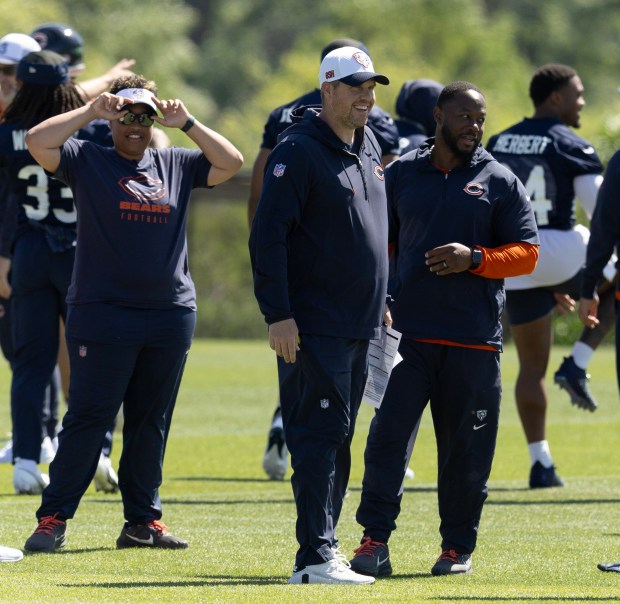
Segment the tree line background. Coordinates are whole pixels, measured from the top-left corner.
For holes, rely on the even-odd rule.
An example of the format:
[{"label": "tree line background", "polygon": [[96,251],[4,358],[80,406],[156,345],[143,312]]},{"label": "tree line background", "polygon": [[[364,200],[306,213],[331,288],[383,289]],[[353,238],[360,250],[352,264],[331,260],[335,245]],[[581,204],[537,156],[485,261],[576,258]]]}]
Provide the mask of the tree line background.
[{"label": "tree line background", "polygon": [[[28,33],[41,22],[63,22],[75,28],[85,40],[85,78],[99,75],[123,57],[135,58],[135,71],[157,82],[161,98],[180,98],[199,119],[228,137],[243,152],[246,162],[238,178],[211,191],[195,195],[189,230],[191,271],[199,293],[198,335],[203,337],[260,338],[267,332],[253,297],[247,245],[246,205],[250,170],[259,147],[265,118],[273,108],[316,87],[321,47],[336,37],[351,37],[362,40],[370,50],[376,69],[389,76],[392,84],[377,91],[377,103],[392,114],[400,87],[405,80],[427,77],[446,83],[459,79],[475,82],[486,94],[488,117],[484,139],[533,112],[527,91],[533,70],[543,63],[560,62],[575,66],[585,84],[587,105],[583,111],[581,134],[593,143],[605,163],[620,145],[620,96],[616,90],[620,83],[620,5],[618,0],[372,0],[315,1],[285,0],[155,0],[145,3],[110,0],[2,0],[0,36],[10,32]],[[556,339],[569,341],[580,328],[573,318],[556,320]],[[174,144],[185,145],[192,142],[179,132],[167,131]]]}]

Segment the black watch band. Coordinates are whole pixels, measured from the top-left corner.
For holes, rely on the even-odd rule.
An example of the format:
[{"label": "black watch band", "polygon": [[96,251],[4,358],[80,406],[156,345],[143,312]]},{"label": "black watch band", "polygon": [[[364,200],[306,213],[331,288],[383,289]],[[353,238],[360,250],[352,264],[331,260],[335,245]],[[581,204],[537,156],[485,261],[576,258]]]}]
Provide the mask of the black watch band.
[{"label": "black watch band", "polygon": [[186,133],[194,124],[195,120],[194,116],[190,115],[185,124],[181,127],[181,131]]},{"label": "black watch band", "polygon": [[483,256],[482,251],[476,248],[472,248],[471,257],[471,264],[468,270],[475,270],[479,268],[483,260]]}]

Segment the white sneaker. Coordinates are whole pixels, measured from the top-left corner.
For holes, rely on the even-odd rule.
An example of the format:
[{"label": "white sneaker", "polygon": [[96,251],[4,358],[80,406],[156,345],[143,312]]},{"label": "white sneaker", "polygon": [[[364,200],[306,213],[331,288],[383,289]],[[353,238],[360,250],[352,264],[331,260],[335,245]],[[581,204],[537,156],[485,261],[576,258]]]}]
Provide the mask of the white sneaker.
[{"label": "white sneaker", "polygon": [[28,460],[24,460],[17,458],[14,467],[13,483],[16,494],[29,494],[33,495],[42,493],[43,489],[49,485],[49,476],[40,472],[34,461]]},{"label": "white sneaker", "polygon": [[4,546],[0,546],[0,562],[17,562],[23,558],[23,553],[21,550]]},{"label": "white sneaker", "polygon": [[283,480],[288,466],[288,450],[285,443],[283,428],[277,427],[270,430],[268,442],[262,462],[263,468],[268,477],[272,480]]},{"label": "white sneaker", "polygon": [[43,440],[41,444],[40,463],[51,463],[54,458],[56,453],[56,449],[52,440],[48,435]]},{"label": "white sneaker", "polygon": [[411,467],[407,467],[405,473],[405,479],[412,480],[413,480],[415,476],[415,472],[414,471]]},{"label": "white sneaker", "polygon": [[119,488],[118,481],[118,477],[112,465],[110,458],[101,454],[98,464],[94,479],[96,490],[108,493],[113,493],[117,492]]},{"label": "white sneaker", "polygon": [[0,463],[12,463],[13,459],[12,460],[13,452],[13,441],[9,440],[0,450]]},{"label": "white sneaker", "polygon": [[371,584],[375,582],[375,578],[370,576],[361,575],[352,571],[348,565],[341,561],[339,556],[329,561],[319,564],[309,565],[301,570],[294,572],[288,582],[290,584],[341,584],[356,585]]}]

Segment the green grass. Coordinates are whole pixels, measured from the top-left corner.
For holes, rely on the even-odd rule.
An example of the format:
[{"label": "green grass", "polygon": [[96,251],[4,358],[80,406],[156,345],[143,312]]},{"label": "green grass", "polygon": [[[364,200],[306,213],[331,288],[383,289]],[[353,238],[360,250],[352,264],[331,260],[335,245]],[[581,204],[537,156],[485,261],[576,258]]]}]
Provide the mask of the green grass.
[{"label": "green grass", "polygon": [[[67,548],[60,554],[28,556],[21,563],[0,565],[0,602],[319,602],[438,602],[606,602],[620,599],[620,574],[598,572],[596,563],[620,560],[620,468],[618,464],[620,421],[613,348],[599,350],[591,366],[592,387],[601,407],[593,415],[571,407],[566,396],[550,383],[549,438],[556,463],[568,486],[562,489],[531,491],[526,487],[530,463],[512,395],[517,360],[511,346],[503,356],[504,396],[497,453],[471,576],[432,578],[428,572],[439,552],[435,446],[430,416],[425,415],[412,462],[417,477],[407,486],[398,528],[389,543],[395,575],[367,587],[287,586],[296,547],[294,536],[295,511],[289,482],[270,482],[262,475],[261,460],[276,396],[275,360],[266,342],[201,341],[195,341],[179,398],[168,449],[163,487],[164,519],[175,533],[190,540],[190,550],[170,552],[114,549],[123,520],[119,495],[104,496],[90,487],[69,527]],[[40,497],[13,495],[11,465],[0,466],[0,544],[20,547],[32,531]],[[345,503],[339,533],[342,548],[350,554],[361,536],[354,518],[363,470],[362,453],[372,409],[362,406],[354,448],[351,492]],[[0,420],[9,430],[8,370],[0,368]],[[566,349],[554,349],[550,372],[558,365]],[[114,458],[120,454],[120,435],[116,436]]]}]

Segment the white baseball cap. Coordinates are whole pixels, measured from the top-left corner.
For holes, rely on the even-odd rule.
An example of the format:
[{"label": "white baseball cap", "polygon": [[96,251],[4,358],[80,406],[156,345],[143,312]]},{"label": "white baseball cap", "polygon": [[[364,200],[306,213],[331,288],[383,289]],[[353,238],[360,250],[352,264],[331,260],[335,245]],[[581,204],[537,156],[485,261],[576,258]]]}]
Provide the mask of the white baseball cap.
[{"label": "white baseball cap", "polygon": [[140,88],[127,88],[114,93],[118,96],[133,100],[134,104],[138,104],[140,103],[145,104],[152,108],[157,115],[157,107],[152,99],[154,96],[152,92],[146,89]]},{"label": "white baseball cap", "polygon": [[346,46],[334,50],[328,53],[322,61],[319,71],[319,82],[320,86],[325,82],[329,82],[340,81],[351,86],[358,86],[370,79],[374,79],[378,83],[384,85],[389,85],[389,79],[384,75],[375,73],[372,61],[368,54],[358,48],[350,46]]},{"label": "white baseball cap", "polygon": [[28,35],[19,33],[9,33],[0,39],[0,64],[16,64],[26,55],[31,52],[36,52],[41,50],[39,43],[33,38]]}]

